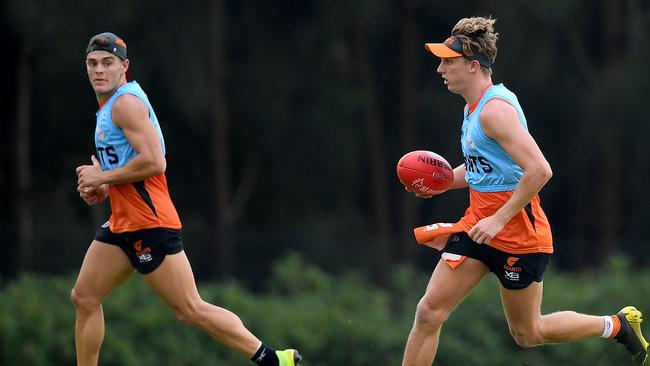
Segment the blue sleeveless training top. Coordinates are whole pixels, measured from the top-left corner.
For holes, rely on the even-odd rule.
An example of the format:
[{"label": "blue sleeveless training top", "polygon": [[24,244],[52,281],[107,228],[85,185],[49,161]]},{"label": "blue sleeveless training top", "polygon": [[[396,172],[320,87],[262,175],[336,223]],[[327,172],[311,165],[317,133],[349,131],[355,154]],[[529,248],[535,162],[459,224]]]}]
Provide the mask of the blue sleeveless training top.
[{"label": "blue sleeveless training top", "polygon": [[[109,191],[111,210],[109,225],[110,230],[115,233],[131,232],[139,230],[154,228],[160,228],[181,229],[181,223],[168,191],[167,182],[164,173],[159,175],[146,178],[140,181],[109,185]],[[137,156],[137,153],[129,143],[122,129],[115,125],[111,115],[113,106],[118,97],[125,94],[130,94],[134,95],[144,102],[149,112],[149,119],[156,129],[160,139],[163,156],[165,152],[165,144],[158,120],[146,95],[139,85],[134,81],[122,85],[104,104],[97,113],[97,122],[95,134],[96,153],[103,170],[109,170],[121,167]]]},{"label": "blue sleeveless training top", "polygon": [[465,179],[469,184],[470,188],[479,192],[494,192],[511,191],[516,189],[524,170],[517,165],[505,150],[493,139],[485,135],[480,124],[480,112],[487,102],[495,98],[505,100],[515,108],[518,114],[521,123],[526,130],[527,124],[525,116],[516,96],[501,83],[490,87],[484,92],[475,109],[468,114],[469,110],[466,106],[464,113],[464,119],[461,131],[461,141],[466,170]]},{"label": "blue sleeveless training top", "polygon": [[103,170],[108,170],[123,166],[127,162],[135,157],[137,153],[129,143],[126,138],[121,128],[117,127],[113,122],[111,114],[113,105],[119,96],[126,94],[131,94],[136,96],[144,102],[149,111],[149,117],[156,129],[160,138],[163,154],[165,154],[165,146],[163,137],[158,120],[146,95],[138,83],[133,80],[121,86],[106,102],[96,114],[97,120],[95,135],[95,139],[96,153]]}]

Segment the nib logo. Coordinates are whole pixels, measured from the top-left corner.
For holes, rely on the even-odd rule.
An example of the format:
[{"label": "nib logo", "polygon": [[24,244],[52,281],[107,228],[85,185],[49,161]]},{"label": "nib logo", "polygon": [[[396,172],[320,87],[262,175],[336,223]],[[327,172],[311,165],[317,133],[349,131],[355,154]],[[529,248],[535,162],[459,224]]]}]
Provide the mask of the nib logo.
[{"label": "nib logo", "polygon": [[507,265],[510,267],[514,266],[515,264],[519,259],[520,258],[514,257],[509,257],[507,260]]}]

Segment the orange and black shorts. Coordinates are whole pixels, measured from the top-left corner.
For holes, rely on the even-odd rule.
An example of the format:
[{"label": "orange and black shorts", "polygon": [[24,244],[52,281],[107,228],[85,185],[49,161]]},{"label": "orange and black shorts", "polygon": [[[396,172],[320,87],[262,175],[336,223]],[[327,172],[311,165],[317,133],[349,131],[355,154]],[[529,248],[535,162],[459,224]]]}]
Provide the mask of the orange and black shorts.
[{"label": "orange and black shorts", "polygon": [[550,258],[550,254],[544,253],[513,254],[505,252],[484,244],[475,243],[466,232],[451,235],[445,247],[442,251],[448,253],[464,256],[478,260],[484,263],[489,269],[499,280],[502,286],[507,289],[520,289],[527,288],[533,281],[538,282],[542,282],[542,278]]},{"label": "orange and black shorts", "polygon": [[120,247],[129,259],[133,267],[139,272],[143,274],[147,274],[153,272],[163,261],[166,255],[176,254],[183,250],[183,247],[180,234],[180,230],[164,228],[154,228],[122,233],[113,233],[106,222],[96,233],[95,240]]}]

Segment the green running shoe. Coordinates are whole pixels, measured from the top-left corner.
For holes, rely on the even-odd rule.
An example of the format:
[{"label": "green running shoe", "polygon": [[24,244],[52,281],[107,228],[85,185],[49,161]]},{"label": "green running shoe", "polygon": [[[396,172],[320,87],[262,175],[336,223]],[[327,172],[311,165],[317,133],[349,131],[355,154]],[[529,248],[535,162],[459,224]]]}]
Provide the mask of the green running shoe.
[{"label": "green running shoe", "polygon": [[296,366],[300,365],[300,362],[302,358],[298,351],[293,349],[285,349],[287,350],[275,351],[279,361],[279,366]]},{"label": "green running shoe", "polygon": [[635,361],[637,365],[644,365],[647,355],[648,343],[643,336],[640,326],[642,322],[642,313],[633,306],[626,306],[618,312],[617,317],[620,319],[621,327],[615,338],[617,342],[623,344],[632,355],[633,360]]}]

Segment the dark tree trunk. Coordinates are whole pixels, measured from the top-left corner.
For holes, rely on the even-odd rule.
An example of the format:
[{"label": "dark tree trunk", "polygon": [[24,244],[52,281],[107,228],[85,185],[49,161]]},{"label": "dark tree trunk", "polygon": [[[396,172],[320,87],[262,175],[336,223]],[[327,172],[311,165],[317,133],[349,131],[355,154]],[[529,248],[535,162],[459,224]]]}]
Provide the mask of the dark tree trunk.
[{"label": "dark tree trunk", "polygon": [[[602,161],[600,179],[595,180],[599,182],[598,193],[598,212],[597,227],[599,252],[599,258],[608,258],[619,245],[619,234],[622,223],[620,209],[620,176],[625,173],[624,165],[621,161],[621,140],[618,126],[607,124],[604,130],[609,132],[599,134],[601,141],[601,150],[608,152],[602,155]],[[621,24],[620,20],[622,17],[620,5],[618,0],[603,0],[603,13],[608,14],[607,21],[602,21],[602,43],[605,47],[605,59],[607,65],[616,65],[616,59],[622,57],[620,50],[614,47],[621,35]],[[617,117],[615,111],[612,117],[605,120],[613,120]]]},{"label": "dark tree trunk", "polygon": [[365,130],[369,172],[372,202],[373,206],[373,230],[374,236],[371,244],[373,251],[372,265],[377,279],[381,282],[385,281],[386,269],[390,266],[392,255],[390,246],[391,242],[391,226],[388,185],[386,172],[388,168],[383,157],[385,153],[384,140],[377,98],[377,91],[370,53],[367,19],[362,16],[356,19],[355,32],[355,44],[357,51],[357,66],[360,77],[362,96],[363,125]]},{"label": "dark tree trunk", "polygon": [[231,193],[231,171],[229,161],[229,147],[228,143],[229,117],[226,100],[225,85],[226,66],[225,57],[225,43],[226,20],[224,0],[212,0],[210,4],[211,17],[211,38],[210,57],[212,69],[212,87],[211,110],[212,124],[211,128],[212,136],[212,158],[215,187],[214,198],[215,220],[212,226],[213,232],[215,263],[212,275],[219,279],[231,272],[233,263],[233,242],[229,209]]},{"label": "dark tree trunk", "polygon": [[27,50],[23,50],[20,54],[20,60],[18,64],[18,85],[15,134],[13,139],[15,159],[14,187],[15,187],[14,203],[17,232],[17,242],[19,250],[19,271],[25,271],[34,270],[33,224],[32,197],[32,177],[30,152],[31,148],[31,140],[30,136],[31,126],[31,67],[29,54]]},{"label": "dark tree trunk", "polygon": [[212,0],[210,4],[211,18],[211,29],[212,43],[210,49],[210,64],[212,68],[212,79],[211,118],[213,177],[215,182],[214,203],[215,214],[212,233],[213,232],[215,264],[213,268],[212,275],[217,278],[222,278],[232,273],[236,266],[234,224],[250,197],[255,187],[257,174],[257,164],[254,158],[246,161],[245,166],[240,183],[235,190],[232,189],[233,173],[230,163],[230,156],[229,133],[231,121],[228,105],[226,87],[227,64],[226,59],[226,12],[224,0]]},{"label": "dark tree trunk", "polygon": [[[414,150],[416,142],[417,108],[416,82],[417,78],[417,65],[416,58],[418,45],[416,44],[417,34],[415,16],[415,5],[413,0],[405,0],[400,2],[401,49],[398,56],[401,61],[400,66],[399,109],[398,120],[401,142],[401,147],[403,152]],[[411,232],[417,219],[417,207],[415,198],[410,194],[403,193],[400,197],[400,226],[398,238],[402,259],[409,263],[415,263],[416,245]]]}]

